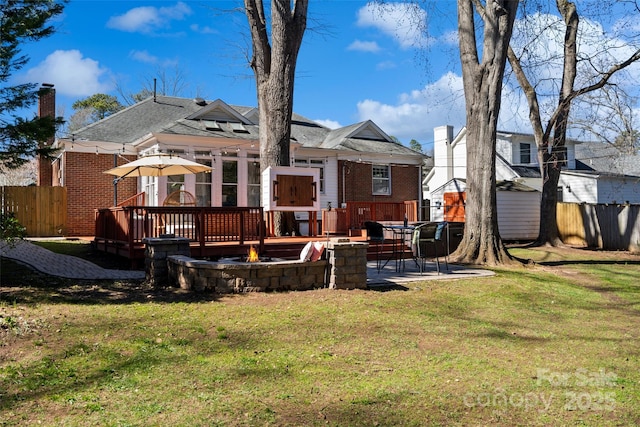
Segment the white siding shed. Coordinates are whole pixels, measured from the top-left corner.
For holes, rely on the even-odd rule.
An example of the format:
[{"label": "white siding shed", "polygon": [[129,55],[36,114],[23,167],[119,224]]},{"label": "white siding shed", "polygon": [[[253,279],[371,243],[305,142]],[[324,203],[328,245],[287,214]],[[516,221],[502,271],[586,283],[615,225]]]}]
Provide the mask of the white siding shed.
[{"label": "white siding shed", "polygon": [[[497,197],[498,225],[501,238],[508,241],[522,241],[533,240],[538,237],[541,193],[532,188],[516,182],[508,181],[502,181],[497,184]],[[461,179],[453,179],[434,191],[430,202],[431,208],[431,221],[444,221],[444,211],[443,202],[445,193],[454,192],[464,192],[466,188],[466,181]]]}]

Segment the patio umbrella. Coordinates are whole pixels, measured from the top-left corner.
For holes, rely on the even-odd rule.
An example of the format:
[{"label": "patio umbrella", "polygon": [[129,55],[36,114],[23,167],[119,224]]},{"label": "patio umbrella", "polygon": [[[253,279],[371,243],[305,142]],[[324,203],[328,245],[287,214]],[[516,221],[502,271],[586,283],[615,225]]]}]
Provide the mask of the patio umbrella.
[{"label": "patio umbrella", "polygon": [[143,157],[129,163],[115,167],[104,172],[104,173],[114,175],[121,179],[127,176],[160,176],[192,174],[211,171],[211,167],[188,160],[174,155],[164,154],[157,154]]},{"label": "patio umbrella", "polygon": [[166,154],[157,154],[140,158],[123,165],[118,166],[103,172],[104,173],[117,176],[114,180],[114,206],[117,206],[117,183],[124,178],[128,176],[133,176],[137,177],[142,176],[162,176],[192,174],[203,172],[211,172],[212,168],[209,166],[197,163],[174,155]]}]

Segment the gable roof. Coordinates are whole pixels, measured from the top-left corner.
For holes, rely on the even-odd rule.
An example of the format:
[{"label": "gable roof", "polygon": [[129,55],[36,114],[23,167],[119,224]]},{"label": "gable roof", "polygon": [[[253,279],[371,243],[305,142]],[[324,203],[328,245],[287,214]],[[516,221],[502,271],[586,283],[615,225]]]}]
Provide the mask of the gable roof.
[{"label": "gable roof", "polygon": [[337,129],[331,130],[321,143],[316,147],[320,148],[340,150],[362,151],[385,154],[414,155],[422,155],[395,141],[370,120],[357,123]]},{"label": "gable roof", "polygon": [[236,122],[244,124],[253,124],[251,120],[244,116],[221,100],[219,99],[212,102],[207,105],[205,101],[197,98],[193,101],[198,105],[203,107],[201,109],[190,115],[184,119],[189,120],[218,121],[225,122]]},{"label": "gable roof", "polygon": [[596,171],[604,173],[610,173],[632,175],[640,176],[640,154],[635,154],[623,153],[611,144],[596,142],[586,142],[577,146],[575,155],[576,159],[576,170],[585,171]]},{"label": "gable roof", "polygon": [[152,132],[157,132],[168,127],[179,119],[187,116],[202,108],[189,99],[158,96],[156,101],[151,97],[80,129],[74,132],[74,138],[95,141],[106,141],[127,144],[135,141]]},{"label": "gable roof", "polygon": [[[199,98],[193,99],[163,96],[151,97],[74,132],[73,137],[77,139],[124,144],[132,144],[150,135],[159,133],[190,136],[259,140],[259,111],[256,107],[236,106],[230,105],[219,99],[211,102]],[[292,113],[291,139],[303,147],[403,155],[422,158],[423,155],[394,141],[373,122],[369,120],[332,130],[298,114]]]}]

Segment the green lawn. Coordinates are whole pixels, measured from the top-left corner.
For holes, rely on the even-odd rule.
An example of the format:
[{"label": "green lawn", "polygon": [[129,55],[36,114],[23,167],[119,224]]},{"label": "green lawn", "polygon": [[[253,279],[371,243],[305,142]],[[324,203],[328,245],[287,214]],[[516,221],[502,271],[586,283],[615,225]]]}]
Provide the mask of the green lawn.
[{"label": "green lawn", "polygon": [[496,276],[473,280],[415,282],[405,291],[318,291],[221,296],[188,294],[178,290],[152,290],[138,283],[86,283],[39,276],[16,264],[3,261],[0,294],[0,425],[130,426],[303,425],[357,426],[438,425],[636,425],[640,423],[640,255],[575,250],[513,249],[512,254],[537,261],[535,266],[496,270]]}]

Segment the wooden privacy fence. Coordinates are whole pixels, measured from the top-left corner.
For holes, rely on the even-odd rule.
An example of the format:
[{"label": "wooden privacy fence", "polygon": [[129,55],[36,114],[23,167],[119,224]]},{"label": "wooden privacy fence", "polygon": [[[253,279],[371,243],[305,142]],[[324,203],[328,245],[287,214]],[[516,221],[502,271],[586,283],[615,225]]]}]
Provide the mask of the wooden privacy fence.
[{"label": "wooden privacy fence", "polygon": [[20,223],[26,228],[28,237],[42,237],[61,236],[65,232],[67,217],[67,193],[65,187],[41,187],[31,186],[27,187],[11,186],[2,186],[0,190],[0,195],[2,212],[13,212]]},{"label": "wooden privacy fence", "polygon": [[615,205],[593,204],[557,203],[557,219],[559,234],[563,242],[567,244],[578,245],[609,250],[627,250],[635,252],[640,251],[640,205]]}]

